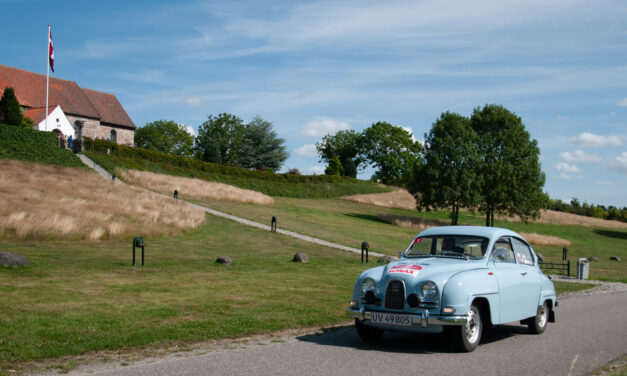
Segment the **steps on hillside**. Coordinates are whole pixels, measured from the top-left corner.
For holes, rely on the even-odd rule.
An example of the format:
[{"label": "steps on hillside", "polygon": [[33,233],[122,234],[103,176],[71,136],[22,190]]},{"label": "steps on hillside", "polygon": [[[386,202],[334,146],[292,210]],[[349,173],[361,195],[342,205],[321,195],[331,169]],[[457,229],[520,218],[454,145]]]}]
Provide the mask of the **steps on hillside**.
[{"label": "steps on hillside", "polygon": [[109,180],[113,180],[113,175],[89,158],[83,154],[78,154],[78,156],[84,164],[96,171],[99,174],[103,177]]}]

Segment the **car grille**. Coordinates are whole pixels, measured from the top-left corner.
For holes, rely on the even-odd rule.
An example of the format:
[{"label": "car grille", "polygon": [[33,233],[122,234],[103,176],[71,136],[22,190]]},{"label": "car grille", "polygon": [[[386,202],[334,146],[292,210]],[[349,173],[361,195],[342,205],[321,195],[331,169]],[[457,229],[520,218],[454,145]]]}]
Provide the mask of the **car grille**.
[{"label": "car grille", "polygon": [[405,294],[403,282],[396,280],[392,280],[394,281],[390,281],[387,287],[385,298],[385,308],[392,309],[400,310],[404,309]]}]

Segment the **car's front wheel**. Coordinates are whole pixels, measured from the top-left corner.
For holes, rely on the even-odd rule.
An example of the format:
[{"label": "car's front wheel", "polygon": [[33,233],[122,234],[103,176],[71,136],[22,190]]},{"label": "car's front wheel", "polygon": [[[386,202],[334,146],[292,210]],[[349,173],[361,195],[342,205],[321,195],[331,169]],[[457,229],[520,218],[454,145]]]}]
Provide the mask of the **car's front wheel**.
[{"label": "car's front wheel", "polygon": [[542,306],[536,316],[528,319],[527,322],[529,330],[532,334],[539,334],[543,333],[546,329],[548,321],[549,311],[547,302],[544,302]]},{"label": "car's front wheel", "polygon": [[481,317],[481,312],[477,305],[472,304],[468,312],[468,320],[466,325],[451,327],[453,332],[453,345],[457,351],[471,352],[474,351],[479,344],[481,339],[483,328],[483,323]]},{"label": "car's front wheel", "polygon": [[370,341],[371,340],[376,340],[380,338],[383,334],[384,330],[379,328],[369,326],[362,324],[360,320],[355,319],[355,325],[358,335],[364,340]]}]

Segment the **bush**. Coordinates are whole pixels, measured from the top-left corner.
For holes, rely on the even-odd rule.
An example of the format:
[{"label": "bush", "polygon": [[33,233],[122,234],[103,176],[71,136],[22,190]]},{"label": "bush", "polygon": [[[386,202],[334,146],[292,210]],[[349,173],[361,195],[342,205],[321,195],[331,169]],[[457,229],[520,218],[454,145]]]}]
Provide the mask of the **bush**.
[{"label": "bush", "polygon": [[74,167],[85,167],[83,163],[71,151],[62,149],[58,145],[58,139],[55,133],[40,131],[29,128],[22,128],[4,124],[0,124],[0,158],[13,159],[49,164],[53,164]]}]

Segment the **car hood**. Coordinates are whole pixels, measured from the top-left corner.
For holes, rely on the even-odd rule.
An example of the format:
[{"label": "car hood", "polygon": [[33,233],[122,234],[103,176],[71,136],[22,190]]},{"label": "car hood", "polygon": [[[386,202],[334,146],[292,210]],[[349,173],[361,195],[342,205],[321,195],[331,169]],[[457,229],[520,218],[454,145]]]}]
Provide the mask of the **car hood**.
[{"label": "car hood", "polygon": [[423,257],[425,258],[403,259],[392,262],[379,270],[379,276],[373,276],[375,280],[379,280],[387,284],[387,280],[394,279],[399,279],[404,281],[407,285],[411,285],[428,280],[432,280],[440,285],[444,283],[452,276],[460,272],[486,267],[485,260],[468,260],[456,258],[432,257]]}]

